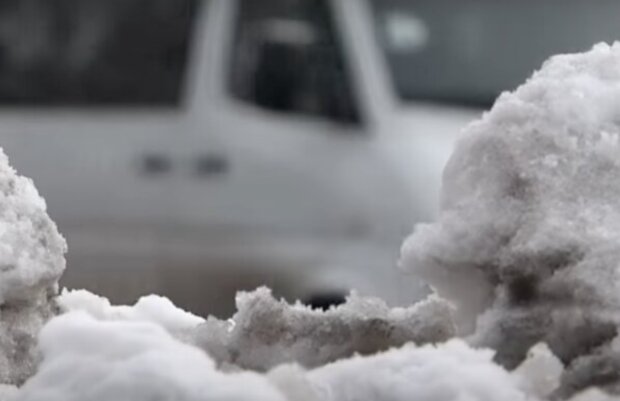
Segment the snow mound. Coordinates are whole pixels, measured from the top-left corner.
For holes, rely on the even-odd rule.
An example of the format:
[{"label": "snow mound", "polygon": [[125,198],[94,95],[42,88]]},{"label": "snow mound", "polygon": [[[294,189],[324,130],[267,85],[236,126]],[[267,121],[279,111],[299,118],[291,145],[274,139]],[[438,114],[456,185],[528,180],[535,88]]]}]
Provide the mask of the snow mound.
[{"label": "snow mound", "polygon": [[241,401],[358,401],[410,400],[415,393],[415,400],[428,401],[474,400],[479,401],[519,401],[527,399],[517,380],[502,368],[492,362],[493,352],[488,350],[474,350],[458,339],[441,345],[417,347],[412,344],[368,357],[358,356],[308,371],[297,365],[283,365],[264,374],[249,372],[225,373],[217,369],[213,360],[200,349],[180,342],[158,324],[146,321],[98,320],[81,310],[54,318],[42,331],[40,341],[43,359],[37,374],[19,390],[9,389],[7,401],[106,401],[110,400]]},{"label": "snow mound", "polygon": [[289,396],[289,400],[356,401],[408,401],[414,399],[418,401],[449,401],[453,400],[500,401],[518,401],[528,399],[518,386],[517,380],[500,367],[492,362],[493,352],[488,350],[474,350],[459,340],[453,340],[439,346],[428,345],[421,347],[409,345],[376,355],[363,357],[359,356],[333,363],[306,373],[294,366],[282,366],[271,371],[268,376]]},{"label": "snow mound", "polygon": [[243,368],[263,371],[283,363],[296,362],[306,367],[314,367],[359,353],[370,354],[410,342],[421,344],[442,342],[452,337],[455,331],[452,321],[452,307],[446,302],[434,297],[408,308],[390,308],[380,299],[362,297],[352,294],[343,305],[325,311],[312,309],[299,303],[291,305],[273,298],[271,291],[264,287],[252,292],[238,294],[236,301],[238,311],[229,321],[222,321],[211,317],[197,329],[195,335],[197,344],[208,351],[218,362]]},{"label": "snow mound", "polygon": [[6,156],[0,148],[0,383],[9,384],[19,384],[34,372],[35,358],[34,349],[38,332],[44,324],[54,313],[54,305],[51,299],[57,291],[57,282],[65,267],[64,254],[66,250],[66,243],[47,214],[45,201],[40,197],[31,180],[18,175],[10,165]]},{"label": "snow mound", "polygon": [[165,329],[153,323],[133,321],[99,321],[84,312],[73,312],[55,318],[43,330],[40,337],[40,344],[43,360],[36,375],[25,384],[16,395],[14,400],[25,401],[98,401],[121,400],[143,401],[158,400],[193,401],[285,401],[280,392],[265,379],[257,374],[249,372],[232,374],[224,374],[215,370],[215,364],[203,351],[175,340]]},{"label": "snow mound", "polygon": [[[620,44],[611,45],[599,44],[587,53],[554,56],[519,89],[500,96],[491,111],[465,130],[444,172],[440,220],[436,223],[418,226],[403,248],[401,266],[427,281],[442,296],[456,302],[459,329],[462,334],[473,333],[470,342],[497,350],[497,360],[509,367],[514,367],[524,358],[528,348],[543,340],[571,371],[599,352],[609,357],[604,349],[618,333],[620,302],[620,201]],[[587,364],[592,381],[600,383],[618,378],[596,369],[607,367],[598,360]]]}]

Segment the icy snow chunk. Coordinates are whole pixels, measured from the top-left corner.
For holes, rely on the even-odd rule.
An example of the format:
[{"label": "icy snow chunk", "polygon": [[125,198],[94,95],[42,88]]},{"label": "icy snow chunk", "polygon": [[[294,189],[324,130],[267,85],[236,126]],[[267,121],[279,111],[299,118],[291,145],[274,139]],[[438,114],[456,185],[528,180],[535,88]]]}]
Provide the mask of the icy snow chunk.
[{"label": "icy snow chunk", "polygon": [[58,296],[57,301],[61,311],[65,312],[81,310],[100,320],[144,321],[156,323],[172,333],[181,333],[189,331],[205,321],[204,319],[177,307],[167,298],[155,295],[141,297],[134,306],[113,306],[108,299],[83,290],[65,290]]},{"label": "icy snow chunk", "polygon": [[420,344],[445,341],[454,335],[451,306],[444,301],[434,297],[408,308],[389,308],[381,299],[365,298],[352,294],[343,305],[325,311],[312,309],[299,303],[291,305],[273,298],[269,289],[262,288],[250,293],[239,293],[236,300],[238,310],[231,320],[225,322],[210,317],[206,323],[198,327],[195,335],[197,344],[206,350],[220,363],[248,369],[265,370],[282,363],[296,362],[306,367],[314,367],[358,353],[369,354],[411,342]]},{"label": "icy snow chunk", "polygon": [[555,56],[545,63],[541,70],[514,92],[502,94],[490,112],[466,128],[444,172],[440,218],[437,223],[418,226],[404,246],[401,265],[430,283],[440,295],[454,301],[461,334],[474,332],[471,342],[498,350],[497,359],[507,366],[516,367],[531,346],[542,341],[567,365],[607,343],[617,335],[620,305],[620,143],[620,43],[612,46],[601,44],[586,53]]},{"label": "icy snow chunk", "polygon": [[518,387],[517,380],[492,361],[493,352],[488,350],[474,350],[458,339],[436,346],[417,347],[410,345],[376,355],[363,357],[358,356],[330,364],[308,372],[304,375],[296,366],[282,366],[269,373],[269,377],[287,395],[289,400],[312,401],[411,401],[450,401],[465,400],[488,401],[524,401],[529,399]]},{"label": "icy snow chunk", "polygon": [[66,243],[47,214],[45,201],[38,194],[31,180],[16,174],[15,170],[9,166],[7,157],[0,148],[0,383],[15,384],[23,382],[34,370],[35,360],[34,350],[37,333],[43,325],[54,313],[54,305],[51,299],[57,291],[57,282],[65,267],[64,254],[66,250]]},{"label": "icy snow chunk", "polygon": [[154,323],[131,321],[105,321],[97,320],[84,312],[72,312],[53,319],[43,330],[40,337],[40,343],[43,359],[38,371],[20,390],[15,399],[21,401],[99,401],[122,400],[143,401],[158,400],[193,401],[285,401],[278,390],[263,377],[251,372],[226,374],[216,371],[214,363],[203,351],[175,340],[166,330]]}]

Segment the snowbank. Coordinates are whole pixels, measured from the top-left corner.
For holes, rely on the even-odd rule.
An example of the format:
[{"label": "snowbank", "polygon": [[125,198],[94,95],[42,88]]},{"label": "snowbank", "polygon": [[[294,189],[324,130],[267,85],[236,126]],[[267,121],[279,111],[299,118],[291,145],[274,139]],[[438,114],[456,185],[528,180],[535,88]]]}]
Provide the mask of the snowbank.
[{"label": "snowbank", "polygon": [[[521,87],[500,97],[491,111],[466,129],[444,173],[441,216],[437,223],[419,226],[404,245],[401,265],[429,282],[440,295],[456,302],[460,333],[472,333],[471,343],[497,349],[499,362],[509,367],[515,367],[534,343],[544,341],[563,362],[580,373],[568,373],[562,385],[575,391],[583,387],[575,383],[618,383],[619,373],[610,374],[606,369],[620,367],[620,360],[608,349],[618,330],[620,303],[620,201],[620,44],[600,44],[588,53],[554,56]],[[576,379],[587,372],[588,380]]]},{"label": "snowbank", "polygon": [[224,373],[217,370],[211,358],[200,349],[179,342],[160,326],[149,321],[98,320],[84,312],[71,312],[55,319],[43,329],[40,339],[43,361],[37,374],[20,389],[13,399],[23,401],[74,401],[144,400],[165,399],[179,401],[246,400],[261,401],[358,401],[410,400],[415,393],[415,400],[426,401],[476,400],[481,401],[519,401],[527,399],[515,379],[492,361],[493,352],[486,350],[474,350],[461,341],[455,340],[439,346],[416,347],[412,345],[367,357],[360,356],[308,371],[296,365],[281,366],[263,375],[249,372]]},{"label": "snowbank", "polygon": [[213,361],[202,351],[175,340],[166,330],[154,323],[142,321],[107,321],[97,320],[84,312],[74,312],[56,318],[43,329],[40,338],[40,346],[43,357],[38,373],[21,388],[15,399],[22,401],[76,401],[145,400],[206,401],[216,400],[261,401],[284,401],[284,397],[262,377],[254,373],[224,374],[216,371]]},{"label": "snowbank", "polygon": [[[410,345],[373,356],[357,357],[333,363],[305,373],[288,366],[277,368],[267,376],[289,395],[289,400],[356,401],[409,401],[413,399],[417,401],[449,401],[453,400],[502,401],[517,401],[529,399],[518,386],[518,381],[497,365],[492,362],[493,352],[488,350],[474,350],[459,340],[453,340],[439,346],[429,346],[417,347]],[[297,398],[301,394],[307,398]]]},{"label": "snowbank", "polygon": [[6,155],[0,149],[0,383],[9,384],[19,384],[31,375],[35,368],[35,355],[36,337],[42,326],[54,313],[54,305],[50,298],[57,292],[57,282],[65,267],[64,255],[66,246],[55,225],[47,214],[45,201],[39,196],[31,180],[18,175],[9,165]]},{"label": "snowbank", "polygon": [[353,355],[354,353],[371,354],[411,342],[419,344],[444,342],[455,335],[452,319],[452,307],[446,302],[434,297],[408,308],[389,308],[386,303],[378,299],[362,297],[353,294],[348,297],[346,303],[325,311],[312,309],[299,303],[292,305],[276,300],[266,287],[252,292],[238,294],[236,301],[238,311],[229,321],[221,321],[210,317],[196,332],[196,343],[205,349],[221,363],[234,365],[243,368],[263,371],[283,363],[296,362],[306,367],[314,367]]}]

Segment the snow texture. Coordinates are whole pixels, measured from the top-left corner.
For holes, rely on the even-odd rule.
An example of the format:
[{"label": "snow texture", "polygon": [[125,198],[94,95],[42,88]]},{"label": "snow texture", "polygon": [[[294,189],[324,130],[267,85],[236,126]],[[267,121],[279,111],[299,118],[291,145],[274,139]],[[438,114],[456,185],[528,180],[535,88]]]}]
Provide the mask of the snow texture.
[{"label": "snow texture", "polygon": [[560,382],[564,367],[560,360],[550,351],[547,345],[543,343],[539,343],[530,349],[524,362],[513,371],[513,375],[520,380],[521,387],[526,390],[528,394],[535,396],[540,399],[548,398],[551,395],[560,387]]},{"label": "snow texture", "polygon": [[[116,307],[83,292],[73,292],[72,301],[84,300],[86,307],[78,307],[51,320],[41,332],[39,341],[42,357],[37,373],[20,389],[8,386],[0,387],[0,401],[88,401],[121,400],[230,401],[234,400],[275,401],[408,401],[414,396],[417,401],[534,401],[554,396],[553,392],[558,388],[562,365],[542,343],[534,347],[523,364],[511,374],[493,361],[493,350],[475,349],[458,339],[435,345],[416,346],[412,343],[369,356],[357,355],[309,370],[297,364],[280,365],[262,374],[238,369],[219,369],[214,359],[201,349],[183,342],[171,334],[180,327],[169,320],[146,318],[135,311],[141,307]],[[171,309],[168,302],[157,302],[151,311],[174,317],[180,323],[188,317],[179,309]],[[609,399],[601,392],[589,391],[579,396],[578,401],[601,401]]]},{"label": "snow texture", "polygon": [[57,291],[57,282],[65,267],[64,254],[66,250],[66,243],[57,230],[56,226],[47,214],[45,201],[38,194],[31,180],[18,175],[10,165],[6,156],[0,148],[0,383],[9,384],[19,384],[32,374],[35,368],[36,360],[35,350],[37,334],[45,323],[56,312],[52,298]]},{"label": "snow texture", "polygon": [[497,360],[511,369],[521,362],[532,345],[544,341],[567,367],[559,394],[567,396],[592,383],[615,387],[620,376],[620,358],[609,348],[618,331],[620,304],[620,178],[620,44],[599,44],[587,53],[554,56],[519,89],[501,95],[490,112],[466,128],[444,172],[440,218],[436,223],[419,226],[404,245],[401,266],[426,280],[439,294],[455,303],[460,334],[472,333],[471,344],[497,349]]},{"label": "snow texture", "polygon": [[175,340],[165,329],[152,322],[119,320],[111,321],[98,320],[84,312],[72,312],[54,319],[43,329],[40,339],[43,360],[36,375],[24,385],[14,399],[21,401],[99,401],[122,400],[143,401],[158,400],[193,401],[285,401],[278,390],[258,374],[250,372],[227,374],[216,371],[214,363],[203,351]]},{"label": "snow texture", "polygon": [[618,399],[598,389],[592,388],[580,393],[571,398],[570,401],[617,401]]},{"label": "snow texture", "polygon": [[421,347],[409,345],[376,355],[363,357],[358,356],[333,363],[306,373],[295,367],[283,366],[272,371],[267,375],[289,396],[288,400],[319,401],[409,401],[413,399],[417,401],[442,401],[461,400],[518,401],[528,399],[518,385],[517,380],[500,367],[492,362],[493,352],[488,350],[474,350],[459,340],[453,340],[439,346],[428,345]]},{"label": "snow texture", "polygon": [[212,318],[198,328],[195,335],[197,344],[208,351],[221,364],[262,371],[283,363],[296,362],[306,367],[314,367],[359,353],[371,354],[411,342],[419,344],[443,342],[452,337],[455,331],[452,321],[452,307],[444,301],[434,297],[408,308],[390,308],[380,299],[361,297],[353,294],[348,297],[346,303],[325,311],[312,309],[299,303],[291,305],[273,298],[270,290],[262,288],[252,292],[238,294],[236,301],[238,311],[229,321],[223,321]]},{"label": "snow texture", "polygon": [[7,401],[107,401],[112,400],[247,401],[410,401],[413,394],[418,401],[474,400],[479,401],[519,401],[527,399],[517,379],[492,362],[493,352],[488,350],[474,350],[458,339],[441,345],[417,347],[412,344],[368,357],[358,356],[308,371],[297,365],[283,365],[263,374],[248,372],[223,372],[217,369],[214,361],[199,348],[181,343],[155,322],[148,321],[96,319],[82,310],[54,318],[42,331],[40,341],[43,358],[38,373]]}]

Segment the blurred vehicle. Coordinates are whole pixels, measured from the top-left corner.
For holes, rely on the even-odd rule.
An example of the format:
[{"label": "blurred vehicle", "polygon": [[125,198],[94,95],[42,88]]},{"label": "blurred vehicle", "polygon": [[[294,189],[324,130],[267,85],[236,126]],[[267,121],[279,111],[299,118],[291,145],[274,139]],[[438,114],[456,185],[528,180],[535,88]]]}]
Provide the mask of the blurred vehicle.
[{"label": "blurred vehicle", "polygon": [[153,292],[169,296],[175,303],[199,313],[229,314],[234,291],[267,285],[286,298],[323,299],[355,288],[365,294],[382,296],[392,303],[407,303],[426,292],[422,285],[396,271],[400,243],[417,222],[432,220],[437,209],[441,173],[459,130],[502,90],[522,80],[549,53],[542,43],[529,55],[510,57],[510,40],[499,33],[523,28],[492,23],[500,16],[508,18],[523,9],[523,18],[538,19],[516,4],[489,5],[492,1],[458,2],[417,1],[347,0],[224,0],[74,1],[44,2],[21,0],[0,10],[0,93],[0,143],[19,172],[33,178],[70,245],[65,286],[84,287],[123,303],[143,294]]}]

